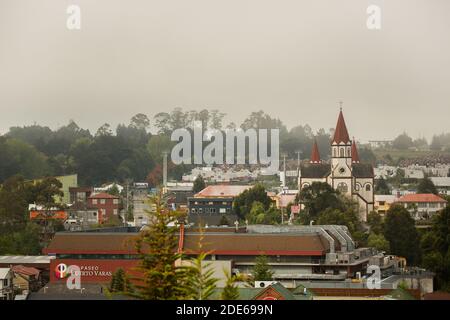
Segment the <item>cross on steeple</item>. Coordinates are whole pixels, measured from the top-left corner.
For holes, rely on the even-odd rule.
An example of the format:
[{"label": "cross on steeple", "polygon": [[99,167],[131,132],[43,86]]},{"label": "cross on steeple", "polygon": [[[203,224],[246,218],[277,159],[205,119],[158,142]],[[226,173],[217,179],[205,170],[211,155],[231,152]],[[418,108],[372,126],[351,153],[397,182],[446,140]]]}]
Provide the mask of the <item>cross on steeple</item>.
[{"label": "cross on steeple", "polygon": [[339,102],[340,107],[340,111],[342,111],[343,102],[341,99]]}]

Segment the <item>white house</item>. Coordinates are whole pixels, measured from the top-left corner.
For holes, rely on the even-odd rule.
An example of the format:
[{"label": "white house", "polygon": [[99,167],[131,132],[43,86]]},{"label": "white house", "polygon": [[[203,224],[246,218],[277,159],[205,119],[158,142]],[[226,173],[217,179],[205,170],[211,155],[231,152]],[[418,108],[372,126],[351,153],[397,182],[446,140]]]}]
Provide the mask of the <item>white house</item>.
[{"label": "white house", "polygon": [[0,300],[13,300],[13,273],[11,269],[9,268],[0,268]]}]

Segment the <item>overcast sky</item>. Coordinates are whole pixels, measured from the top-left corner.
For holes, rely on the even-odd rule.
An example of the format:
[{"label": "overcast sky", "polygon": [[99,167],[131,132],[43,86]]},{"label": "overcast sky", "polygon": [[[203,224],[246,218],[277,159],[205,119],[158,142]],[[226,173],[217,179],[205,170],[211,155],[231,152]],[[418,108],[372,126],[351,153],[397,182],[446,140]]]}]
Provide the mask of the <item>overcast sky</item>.
[{"label": "overcast sky", "polygon": [[[262,110],[281,119],[288,127],[308,123],[315,129],[335,127],[339,109],[338,100],[344,100],[344,112],[350,134],[362,140],[391,138],[405,130],[414,137],[426,136],[429,140],[434,133],[450,132],[450,0],[438,0],[184,0],[0,0],[0,133],[5,133],[10,126],[38,123],[55,128],[73,119],[81,126],[95,131],[105,121],[114,127],[119,123],[128,123],[133,114],[141,112],[149,116],[178,107],[188,109],[215,108],[227,113],[229,120],[239,123],[252,111]],[[368,30],[366,9],[371,4],[380,5],[382,12],[381,31]],[[66,28],[67,8],[72,3],[81,7],[81,30],[71,31]]]}]

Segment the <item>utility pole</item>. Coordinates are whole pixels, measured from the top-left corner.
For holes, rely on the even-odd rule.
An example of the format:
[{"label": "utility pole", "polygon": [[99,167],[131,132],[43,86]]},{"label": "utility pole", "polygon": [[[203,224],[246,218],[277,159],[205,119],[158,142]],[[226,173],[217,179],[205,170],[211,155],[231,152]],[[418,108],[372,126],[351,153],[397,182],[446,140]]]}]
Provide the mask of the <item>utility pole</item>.
[{"label": "utility pole", "polygon": [[298,190],[300,187],[299,188],[300,181],[300,163],[301,165],[300,158],[300,154],[303,152],[299,150],[297,152],[296,150],[297,158],[297,178]]},{"label": "utility pole", "polygon": [[167,152],[163,152],[163,187],[166,187],[167,185],[167,157],[168,153]]}]

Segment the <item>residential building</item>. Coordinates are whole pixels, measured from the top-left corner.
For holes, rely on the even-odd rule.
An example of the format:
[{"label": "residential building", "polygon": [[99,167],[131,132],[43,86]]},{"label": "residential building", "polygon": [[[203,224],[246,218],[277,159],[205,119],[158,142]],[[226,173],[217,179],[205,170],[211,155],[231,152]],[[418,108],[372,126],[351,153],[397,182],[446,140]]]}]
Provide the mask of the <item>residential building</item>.
[{"label": "residential building", "polygon": [[440,194],[446,195],[450,195],[450,177],[430,177],[430,179],[436,187],[438,190]]},{"label": "residential building", "polygon": [[374,195],[375,199],[374,210],[375,211],[380,214],[383,215],[388,211],[393,203],[398,199],[396,195]]},{"label": "residential building", "polygon": [[243,192],[251,188],[251,186],[237,185],[210,185],[193,196],[188,198],[188,221],[195,224],[200,223],[210,225],[219,225],[223,215],[226,218],[229,224],[235,223],[234,222],[239,219],[233,211],[233,202],[236,197]]},{"label": "residential building", "polygon": [[67,210],[68,218],[65,222],[65,226],[67,230],[82,230],[91,226],[98,224],[102,222],[101,217],[100,211],[97,206],[90,205],[88,199],[87,198],[85,202],[78,201],[69,206]]},{"label": "residential building", "polygon": [[101,223],[115,216],[117,217],[119,216],[120,198],[117,196],[111,195],[107,193],[103,193],[92,194],[88,199],[87,205],[91,208],[97,208],[99,216],[98,219]]},{"label": "residential building", "polygon": [[341,109],[338,119],[333,138],[331,142],[331,163],[323,163],[320,158],[319,150],[316,140],[313,146],[309,164],[300,167],[299,191],[315,182],[326,182],[342,194],[352,199],[358,204],[359,210],[359,218],[363,221],[367,221],[367,216],[374,208],[374,171],[371,164],[360,163],[356,143],[354,140],[350,140],[343,114]]},{"label": "residential building", "polygon": [[[77,174],[73,174],[71,175],[57,176],[53,177],[56,178],[60,183],[61,181],[62,186],[60,190],[64,193],[62,197],[58,196],[55,196],[55,201],[56,203],[65,204],[70,204],[71,202],[69,189],[71,188],[78,187],[78,178]],[[31,182],[36,183],[37,183],[43,180],[43,178],[41,179],[36,179]]]},{"label": "residential building", "polygon": [[39,269],[32,267],[26,267],[22,265],[16,265],[12,267],[14,277],[13,280],[14,288],[20,292],[24,292],[36,291],[42,286],[40,274],[41,276],[41,272]]},{"label": "residential building", "polygon": [[14,300],[13,279],[13,273],[11,269],[12,268],[0,268],[0,300]]},{"label": "residential building", "polygon": [[401,197],[395,202],[402,205],[411,213],[412,217],[416,220],[426,220],[432,218],[433,215],[445,208],[447,204],[446,200],[436,195],[432,194],[409,194]]},{"label": "residential building", "polygon": [[70,198],[70,203],[72,204],[78,202],[86,203],[88,198],[93,193],[94,189],[91,187],[71,187],[69,188]]}]

